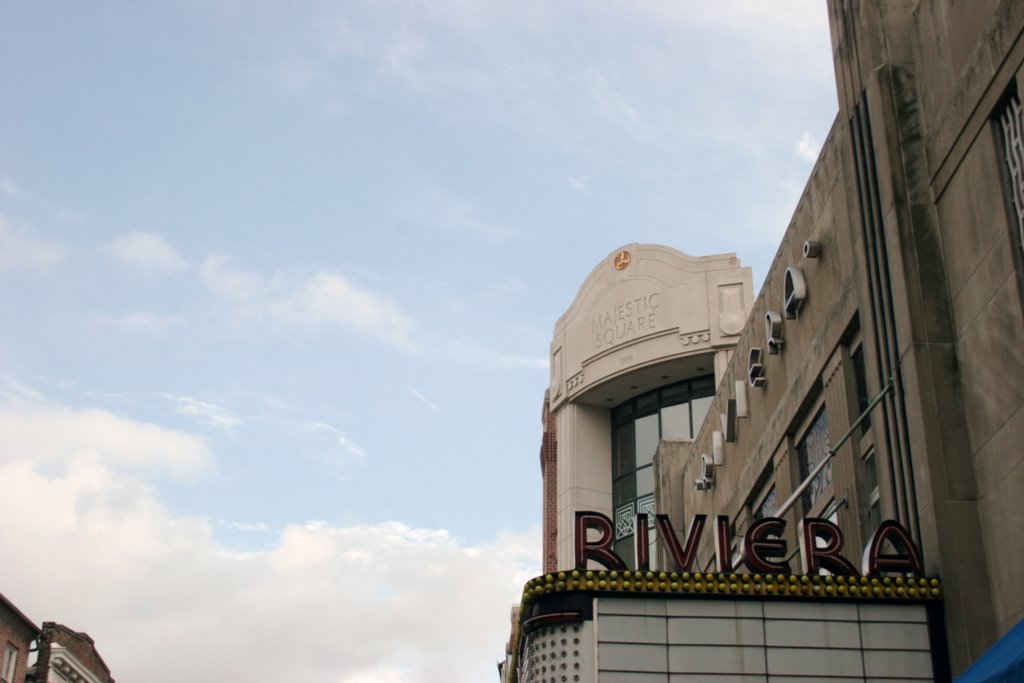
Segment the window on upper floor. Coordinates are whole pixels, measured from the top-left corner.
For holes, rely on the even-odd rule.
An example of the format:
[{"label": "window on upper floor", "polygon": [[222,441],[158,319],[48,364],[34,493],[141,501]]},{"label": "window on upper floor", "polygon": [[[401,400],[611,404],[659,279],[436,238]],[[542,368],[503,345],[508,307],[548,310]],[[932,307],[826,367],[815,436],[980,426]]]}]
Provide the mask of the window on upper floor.
[{"label": "window on upper floor", "polygon": [[[799,468],[799,477],[801,482],[808,478],[816,466],[826,459],[829,450],[828,419],[827,409],[822,406],[807,428],[797,446],[797,456]],[[832,480],[832,462],[830,458],[826,465],[813,479],[810,484],[804,491],[802,497],[805,513],[809,514],[816,502],[830,487]]]},{"label": "window on upper floor", "polygon": [[759,520],[768,517],[772,517],[776,516],[779,507],[779,503],[776,486],[772,483],[753,512],[753,516],[754,520]]},{"label": "window on upper floor", "polygon": [[862,458],[862,462],[865,473],[865,490],[867,502],[867,513],[865,517],[865,524],[864,537],[868,538],[881,523],[881,505],[875,451],[872,447]]},{"label": "window on upper floor", "polygon": [[[870,412],[865,412],[873,399],[869,392],[865,359],[864,345],[858,331],[849,342],[849,361],[851,372],[847,374],[847,381],[852,383],[851,401],[855,397],[855,402],[851,402],[850,420],[861,419],[859,434],[852,439],[853,448],[855,456],[854,463],[856,483],[856,502],[855,509],[858,515],[862,538],[869,538],[880,523],[882,517],[879,478],[880,457],[874,442],[874,436],[870,428],[872,416]],[[872,410],[881,410],[877,407]]]},{"label": "window on upper floor", "polygon": [[11,644],[7,644],[4,654],[2,665],[0,668],[0,683],[13,683],[16,667],[18,655],[18,649]]},{"label": "window on upper floor", "polygon": [[655,556],[653,549],[656,539],[656,531],[653,527],[655,508],[655,476],[653,458],[661,439],[691,439],[703,422],[713,399],[715,389],[713,376],[707,376],[666,386],[636,397],[612,410],[612,477],[615,536],[614,551],[629,563],[635,555],[634,536],[634,520],[637,513],[648,513],[652,564]]},{"label": "window on upper floor", "polygon": [[864,415],[860,424],[860,431],[862,435],[869,431],[871,424],[871,417],[870,413],[864,414],[870,402],[868,391],[864,357],[862,347],[858,347],[851,355],[851,360],[853,368],[857,405],[857,416]]},{"label": "window on upper floor", "polygon": [[1018,273],[1024,277],[1024,113],[1018,95],[1014,93],[1006,97],[995,115],[998,123],[1003,169],[1004,185],[1008,201],[1013,245]]}]

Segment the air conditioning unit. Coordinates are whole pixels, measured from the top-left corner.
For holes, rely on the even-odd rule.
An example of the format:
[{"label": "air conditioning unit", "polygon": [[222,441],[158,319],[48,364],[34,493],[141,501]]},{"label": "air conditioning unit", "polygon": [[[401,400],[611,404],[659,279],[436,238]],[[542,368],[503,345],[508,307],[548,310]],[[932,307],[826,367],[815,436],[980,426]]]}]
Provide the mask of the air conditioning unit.
[{"label": "air conditioning unit", "polygon": [[708,454],[701,454],[700,474],[702,479],[706,481],[713,482],[715,477],[714,472],[715,465],[713,456]]}]

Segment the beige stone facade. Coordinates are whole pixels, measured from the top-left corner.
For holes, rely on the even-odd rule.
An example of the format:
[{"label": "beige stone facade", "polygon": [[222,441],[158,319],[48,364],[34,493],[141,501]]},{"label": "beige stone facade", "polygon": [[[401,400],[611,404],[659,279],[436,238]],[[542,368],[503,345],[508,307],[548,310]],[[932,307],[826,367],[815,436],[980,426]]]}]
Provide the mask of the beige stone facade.
[{"label": "beige stone facade", "polygon": [[742,330],[753,299],[750,271],[732,254],[694,258],[665,246],[630,244],[609,254],[588,276],[566,313],[557,322],[551,349],[551,381],[546,400],[547,441],[554,442],[555,467],[544,470],[547,484],[553,474],[557,485],[545,488],[546,566],[572,566],[572,521],[577,510],[596,510],[614,517],[611,408],[658,387],[695,377],[719,375],[725,368],[738,335]]},{"label": "beige stone facade", "polygon": [[[1020,155],[1024,151],[1012,120],[1024,82],[1024,2],[850,2],[835,0],[829,4],[841,110],[789,227],[710,412],[717,415],[741,391],[748,406],[710,491],[674,490],[679,478],[694,480],[700,454],[712,450],[713,421],[706,422],[692,449],[663,448],[661,504],[685,517],[695,513],[728,514],[734,523],[734,546],[769,495],[781,505],[806,476],[809,433],[822,423],[827,444],[837,444],[872,399],[880,399],[837,451],[825,471],[785,514],[791,534],[801,516],[827,516],[838,521],[854,558],[880,518],[898,520],[913,533],[922,547],[927,573],[941,576],[945,585],[946,636],[955,675],[1024,617],[1024,590],[1015,578],[1024,568],[1024,538],[1015,531],[1023,512],[1024,466],[1024,383]],[[799,268],[807,294],[796,316],[786,316],[786,270]],[[769,354],[769,312],[781,313],[781,349]],[[761,349],[760,380],[752,383],[751,349]],[[804,256],[806,242],[821,244],[818,257]],[[706,543],[700,557],[709,564],[713,549]]]},{"label": "beige stone facade", "polygon": [[[573,568],[573,514],[580,509],[600,512],[619,523],[618,482],[628,480],[617,460],[623,428],[639,440],[641,418],[651,413],[664,423],[670,387],[684,386],[705,419],[685,438],[662,433],[648,476],[653,476],[654,503],[642,509],[639,454],[635,458],[635,508],[670,515],[679,536],[692,514],[728,515],[733,555],[742,560],[742,536],[754,520],[771,515],[787,520],[785,539],[795,549],[797,522],[806,517],[830,518],[844,531],[846,556],[859,565],[860,550],[883,518],[899,521],[920,545],[927,575],[942,577],[949,668],[955,676],[1024,617],[1024,537],[1016,529],[1024,513],[1024,213],[1024,3],[1015,0],[935,1],[829,0],[839,112],[759,294],[752,298],[749,272],[732,255],[692,258],[665,247],[628,244],[597,265],[556,327],[551,349],[551,382],[545,398],[545,571]],[[713,539],[706,533],[697,554],[700,570],[715,569]],[[706,398],[686,382],[710,377],[714,388]]]}]

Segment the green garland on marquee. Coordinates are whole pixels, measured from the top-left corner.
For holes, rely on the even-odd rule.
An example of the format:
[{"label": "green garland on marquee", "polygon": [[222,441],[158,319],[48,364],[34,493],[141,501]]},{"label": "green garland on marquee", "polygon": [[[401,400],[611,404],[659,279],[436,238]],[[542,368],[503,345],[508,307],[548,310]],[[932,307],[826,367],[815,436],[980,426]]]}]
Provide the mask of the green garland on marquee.
[{"label": "green garland on marquee", "polygon": [[772,574],[676,572],[597,570],[572,570],[551,573],[531,579],[524,587],[522,603],[526,605],[545,594],[579,591],[603,593],[722,594],[739,596],[879,599],[906,600],[926,600],[941,599],[942,593],[940,579],[920,577],[819,576]]}]

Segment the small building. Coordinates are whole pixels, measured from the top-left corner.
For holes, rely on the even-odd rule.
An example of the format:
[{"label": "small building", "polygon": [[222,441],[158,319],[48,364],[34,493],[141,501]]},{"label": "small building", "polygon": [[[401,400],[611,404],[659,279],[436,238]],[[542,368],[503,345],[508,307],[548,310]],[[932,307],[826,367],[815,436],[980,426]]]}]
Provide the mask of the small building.
[{"label": "small building", "polygon": [[37,661],[30,671],[26,681],[40,683],[115,683],[110,670],[97,651],[93,640],[87,633],[75,631],[66,626],[53,622],[44,622],[38,640],[39,644]]},{"label": "small building", "polygon": [[24,681],[28,665],[30,648],[40,633],[40,629],[11,602],[4,595],[0,593],[0,645],[3,649],[0,661],[0,683],[20,683]]}]

